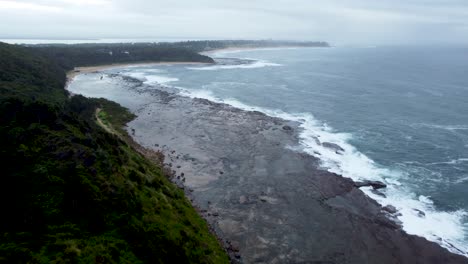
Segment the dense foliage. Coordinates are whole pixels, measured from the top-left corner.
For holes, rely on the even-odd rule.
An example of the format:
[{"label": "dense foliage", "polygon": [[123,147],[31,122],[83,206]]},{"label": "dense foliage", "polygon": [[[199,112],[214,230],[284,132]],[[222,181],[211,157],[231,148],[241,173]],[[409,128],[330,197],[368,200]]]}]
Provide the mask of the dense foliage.
[{"label": "dense foliage", "polygon": [[122,126],[133,116],[117,104],[101,99],[88,99],[81,96],[68,97],[63,88],[65,71],[47,59],[26,48],[0,43],[0,145],[0,154],[2,190],[0,194],[0,206],[2,213],[0,220],[0,262],[11,263],[180,263],[226,263],[229,259],[215,238],[210,233],[206,223],[191,206],[181,191],[167,180],[160,167],[151,163],[119,137],[105,131],[95,121],[96,108],[102,109],[116,126]]},{"label": "dense foliage", "polygon": [[201,62],[212,63],[213,61],[210,57],[204,56],[197,53],[192,50],[181,47],[177,45],[162,45],[147,43],[141,43],[137,44],[89,44],[67,45],[59,45],[33,46],[35,51],[55,61],[65,69],[70,70],[78,66],[88,66],[108,64],[139,62]]},{"label": "dense foliage", "polygon": [[15,96],[21,98],[38,99],[48,101],[61,102],[65,100],[66,96],[66,92],[63,88],[66,81],[66,75],[62,68],[42,57],[28,51],[28,48],[0,43],[0,98]]}]

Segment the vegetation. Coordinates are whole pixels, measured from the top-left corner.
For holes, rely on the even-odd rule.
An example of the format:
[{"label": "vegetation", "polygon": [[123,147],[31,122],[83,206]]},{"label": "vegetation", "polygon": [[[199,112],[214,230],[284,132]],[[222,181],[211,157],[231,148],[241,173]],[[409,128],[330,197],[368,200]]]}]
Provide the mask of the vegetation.
[{"label": "vegetation", "polygon": [[57,62],[64,69],[70,70],[78,66],[90,66],[106,64],[141,62],[183,62],[187,61],[194,62],[203,62],[210,63],[214,62],[211,58],[197,53],[192,50],[174,45],[161,45],[146,43],[139,44],[88,44],[66,45],[45,45],[33,46],[35,51],[46,57]]},{"label": "vegetation", "polygon": [[0,43],[0,98],[13,97],[59,103],[65,101],[67,94],[63,88],[66,81],[66,75],[63,69],[41,56],[31,53],[28,48],[17,46],[14,47],[10,45]]},{"label": "vegetation", "polygon": [[4,44],[0,43],[0,154],[2,190],[0,194],[0,206],[2,213],[0,220],[0,262],[13,263],[227,263],[229,258],[209,230],[206,223],[196,212],[178,188],[170,183],[159,166],[150,162],[119,137],[106,131],[96,123],[96,108],[102,109],[99,116],[106,123],[123,132],[122,126],[134,117],[118,104],[102,99],[90,99],[80,96],[69,97],[63,88],[65,83],[65,71],[74,66],[74,58],[65,56],[63,60],[55,60],[45,51]]}]

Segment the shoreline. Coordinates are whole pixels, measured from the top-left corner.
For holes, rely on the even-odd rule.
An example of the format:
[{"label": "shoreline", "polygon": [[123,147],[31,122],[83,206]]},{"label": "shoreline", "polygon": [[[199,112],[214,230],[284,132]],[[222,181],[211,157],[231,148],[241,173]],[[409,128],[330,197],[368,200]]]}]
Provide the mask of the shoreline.
[{"label": "shoreline", "polygon": [[[174,62],[162,61],[160,62],[136,62],[122,63],[108,64],[92,66],[88,66],[76,67],[66,73],[67,83],[71,81],[75,77],[78,75],[83,74],[118,68],[125,67],[153,66],[164,65],[211,65],[217,63],[195,62],[188,61],[184,62]],[[262,50],[281,49],[311,48],[331,48],[329,47],[315,47],[293,46],[283,46],[279,47],[230,47],[210,50],[208,51],[199,52],[199,54],[207,56],[220,52],[226,52],[231,53],[246,51]]]},{"label": "shoreline", "polygon": [[67,79],[67,83],[77,76],[81,74],[85,74],[89,73],[98,72],[111,69],[127,67],[129,68],[132,67],[166,65],[209,65],[214,63],[196,62],[170,62],[163,61],[159,62],[137,62],[109,64],[90,66],[76,67],[72,70],[68,71],[66,74]]},{"label": "shoreline", "polygon": [[[421,237],[410,235],[387,219],[382,207],[356,187],[354,181],[316,168],[316,158],[283,148],[297,141],[298,126],[293,123],[283,124],[284,120],[203,99],[194,99],[161,91],[143,89],[137,93],[149,93],[157,99],[150,107],[143,107],[136,120],[129,123],[128,131],[135,129],[136,133],[131,136],[142,146],[162,151],[166,155],[168,167],[176,171],[176,178],[186,189],[187,197],[194,197],[194,206],[199,207],[205,219],[214,226],[220,239],[232,241],[235,249],[239,249],[243,258],[253,261],[258,251],[269,252],[262,257],[275,261],[281,256],[297,260],[310,259],[307,245],[313,242],[307,237],[337,237],[326,243],[327,250],[338,249],[334,241],[352,240],[349,236],[366,241],[368,255],[369,248],[375,248],[380,243],[388,249],[379,252],[384,255],[394,252],[392,247],[416,247],[417,251],[399,256],[406,260],[420,256],[425,258],[438,257],[450,259],[446,249]],[[285,239],[294,241],[292,247],[305,252],[296,252],[277,244],[276,239],[282,234]],[[292,172],[294,177],[286,180],[301,183],[290,190],[284,185],[285,176]],[[283,224],[303,227],[302,231],[311,235],[298,234],[300,238],[290,237],[296,232]],[[275,167],[278,157],[287,168],[285,172],[270,171],[271,166]],[[306,219],[320,223],[321,228],[312,232]],[[363,234],[334,234],[336,229],[345,231],[358,230]],[[377,242],[375,235],[388,237],[392,241]],[[232,145],[235,153],[225,153],[224,145]],[[308,203],[303,204],[301,193],[308,193]],[[304,212],[291,211],[290,206],[301,208]],[[333,208],[336,212],[323,211],[323,206]],[[275,234],[263,228],[275,226]],[[289,200],[296,204],[286,206],[282,203]],[[303,213],[311,210],[315,211],[312,217]],[[245,163],[255,157],[255,164]],[[356,219],[354,224],[348,222],[350,217]],[[359,253],[359,245],[352,249]],[[253,127],[248,124],[261,124]],[[387,255],[388,262],[393,258]],[[152,116],[155,111],[159,116]],[[156,130],[158,137],[153,137]],[[241,176],[247,174],[255,177]],[[324,245],[320,243],[313,248]],[[259,241],[256,235],[261,236]]]}]

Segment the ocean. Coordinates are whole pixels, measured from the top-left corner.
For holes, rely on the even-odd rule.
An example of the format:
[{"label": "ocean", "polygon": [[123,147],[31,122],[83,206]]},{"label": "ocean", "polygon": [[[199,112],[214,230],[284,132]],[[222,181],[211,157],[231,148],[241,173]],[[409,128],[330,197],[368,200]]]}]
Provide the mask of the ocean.
[{"label": "ocean", "polygon": [[[208,54],[219,62],[214,65],[167,65],[131,67],[107,70],[108,73],[116,73],[138,79],[149,85],[162,85],[177,88],[182,95],[201,98],[232,105],[243,109],[263,112],[269,115],[300,122],[300,145],[291,147],[298,151],[307,153],[320,159],[322,168],[356,180],[379,180],[389,185],[379,194],[363,187],[365,193],[383,205],[394,205],[399,212],[398,218],[406,232],[424,237],[460,254],[468,256],[468,48],[452,46],[446,47],[353,47],[268,49],[220,51]],[[124,90],[117,94],[101,89],[83,89],[83,85],[72,85],[68,90],[88,96],[109,98],[135,110],[135,104],[149,102],[150,98],[130,99]],[[344,151],[338,152],[319,144],[317,137],[322,142],[330,142],[339,145]],[[77,81],[86,81],[86,76],[79,75]]]}]

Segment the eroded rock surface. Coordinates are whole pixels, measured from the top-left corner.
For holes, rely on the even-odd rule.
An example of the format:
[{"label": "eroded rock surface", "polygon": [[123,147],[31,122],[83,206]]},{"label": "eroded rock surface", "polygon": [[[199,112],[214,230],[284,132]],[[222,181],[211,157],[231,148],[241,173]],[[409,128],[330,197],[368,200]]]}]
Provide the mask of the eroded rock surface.
[{"label": "eroded rock surface", "polygon": [[[129,129],[134,129],[134,139],[145,146],[166,152],[166,162],[170,163],[177,176],[175,180],[190,190],[192,199],[232,250],[237,261],[247,263],[443,263],[468,263],[466,258],[450,253],[436,244],[419,237],[408,235],[401,230],[399,225],[382,213],[382,208],[374,201],[369,198],[350,180],[318,168],[318,159],[289,148],[298,146],[298,124],[267,116],[259,112],[249,112],[201,99],[192,99],[156,89],[145,89],[140,87],[137,92],[150,94],[155,100],[139,110],[137,119],[129,124]],[[329,146],[340,151],[339,146]]]}]

